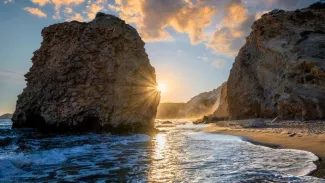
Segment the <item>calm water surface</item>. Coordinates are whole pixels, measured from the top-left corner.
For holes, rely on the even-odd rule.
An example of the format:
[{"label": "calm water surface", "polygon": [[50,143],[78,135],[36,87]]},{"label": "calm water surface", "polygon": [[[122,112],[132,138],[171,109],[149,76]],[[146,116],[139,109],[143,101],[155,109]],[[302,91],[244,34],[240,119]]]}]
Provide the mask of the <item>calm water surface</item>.
[{"label": "calm water surface", "polygon": [[305,151],[278,149],[273,149],[261,146],[257,146],[244,141],[237,137],[205,133],[200,131],[205,125],[193,125],[189,122],[174,119],[172,127],[162,127],[167,131],[151,137],[146,135],[140,134],[121,136],[106,134],[87,134],[83,135],[49,137],[37,135],[33,130],[11,130],[11,120],[0,120],[0,182],[106,182],[325,182],[324,180],[311,177],[305,175],[317,168],[313,162],[318,159],[314,154]]}]

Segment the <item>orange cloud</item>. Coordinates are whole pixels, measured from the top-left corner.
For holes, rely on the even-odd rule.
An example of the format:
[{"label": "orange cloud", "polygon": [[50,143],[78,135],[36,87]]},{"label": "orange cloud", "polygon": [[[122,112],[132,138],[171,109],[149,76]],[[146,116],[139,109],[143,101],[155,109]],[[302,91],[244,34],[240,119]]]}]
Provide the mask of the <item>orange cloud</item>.
[{"label": "orange cloud", "polygon": [[195,4],[189,0],[180,0],[176,1],[172,0],[141,0],[137,1],[131,0],[115,0],[115,5],[109,5],[109,8],[115,11],[119,12],[121,18],[126,20],[127,22],[136,24],[142,37],[147,41],[157,41],[171,39],[171,35],[166,30],[166,28],[171,27],[178,32],[183,33],[187,33],[189,36],[192,44],[196,44],[205,40],[204,29],[211,24],[211,19],[216,13],[216,9],[214,6],[207,4],[203,1],[199,1]]},{"label": "orange cloud", "polygon": [[209,42],[205,45],[212,49],[215,53],[220,54],[226,55],[232,57],[237,54],[239,49],[245,42],[245,37],[249,34],[251,25],[255,19],[255,14],[250,14],[245,6],[239,1],[234,1],[228,5],[225,9],[225,13],[222,22],[222,26],[211,35]]},{"label": "orange cloud", "polygon": [[86,13],[89,19],[94,19],[96,14],[97,14],[97,12],[101,11],[104,7],[102,5],[96,4],[91,4],[87,6],[86,5],[86,10],[84,11],[85,15]]},{"label": "orange cloud", "polygon": [[87,20],[79,13],[72,13],[72,15],[67,18],[66,21],[76,21],[83,22]]},{"label": "orange cloud", "polygon": [[233,28],[237,27],[240,23],[241,24],[246,21],[248,17],[247,16],[248,12],[246,8],[240,3],[234,3],[227,7],[226,12],[227,13],[223,21],[226,27]]},{"label": "orange cloud", "polygon": [[66,14],[69,14],[73,13],[73,9],[69,7],[66,7],[64,11]]},{"label": "orange cloud", "polygon": [[31,0],[32,3],[37,4],[40,6],[44,6],[46,4],[52,2],[49,0]]},{"label": "orange cloud", "polygon": [[84,0],[31,0],[31,2],[40,6],[43,6],[47,4],[54,4],[56,8],[58,8],[62,6],[76,5],[80,4],[84,2]]},{"label": "orange cloud", "polygon": [[271,11],[265,10],[263,10],[265,11],[257,12],[255,16],[255,20],[257,20],[261,18],[262,16],[263,15]]},{"label": "orange cloud", "polygon": [[43,17],[43,18],[47,17],[47,14],[46,14],[39,9],[38,8],[26,7],[23,9],[31,14],[35,15],[39,17]]}]

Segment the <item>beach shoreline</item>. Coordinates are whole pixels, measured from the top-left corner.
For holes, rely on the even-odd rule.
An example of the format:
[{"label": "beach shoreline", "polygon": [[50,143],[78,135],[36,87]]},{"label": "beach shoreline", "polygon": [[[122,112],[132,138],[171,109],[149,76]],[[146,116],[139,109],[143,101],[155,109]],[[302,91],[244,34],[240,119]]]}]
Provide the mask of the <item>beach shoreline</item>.
[{"label": "beach shoreline", "polygon": [[317,169],[307,175],[310,176],[325,179],[325,134],[321,130],[314,133],[310,133],[308,128],[306,130],[307,125],[297,127],[289,123],[292,128],[288,128],[284,125],[276,124],[277,128],[272,127],[273,124],[265,128],[244,128],[242,127],[247,121],[240,120],[242,121],[227,121],[215,123],[210,125],[203,130],[208,133],[213,133],[238,136],[243,140],[251,143],[256,145],[260,145],[272,148],[279,149],[285,148],[286,149],[293,149],[302,150],[314,153],[315,155],[319,157],[319,161],[313,162],[317,165]]}]

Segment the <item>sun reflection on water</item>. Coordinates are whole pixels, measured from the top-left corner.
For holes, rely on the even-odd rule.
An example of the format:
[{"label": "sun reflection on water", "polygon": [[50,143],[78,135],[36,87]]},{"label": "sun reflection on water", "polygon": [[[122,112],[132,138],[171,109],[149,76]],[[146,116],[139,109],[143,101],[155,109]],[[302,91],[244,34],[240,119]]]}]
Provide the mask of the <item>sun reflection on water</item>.
[{"label": "sun reflection on water", "polygon": [[166,144],[166,134],[157,134],[155,138],[155,142],[154,147],[155,145],[154,152],[154,158],[155,160],[159,160],[164,158],[164,151]]}]

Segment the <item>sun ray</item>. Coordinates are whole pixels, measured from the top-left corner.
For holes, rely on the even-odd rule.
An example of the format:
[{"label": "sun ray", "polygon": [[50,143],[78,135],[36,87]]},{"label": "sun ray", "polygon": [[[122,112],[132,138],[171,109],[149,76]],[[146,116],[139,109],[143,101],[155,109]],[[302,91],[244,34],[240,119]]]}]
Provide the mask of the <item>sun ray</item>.
[{"label": "sun ray", "polygon": [[167,86],[163,83],[158,83],[157,88],[158,91],[162,93],[166,93],[167,91]]}]

